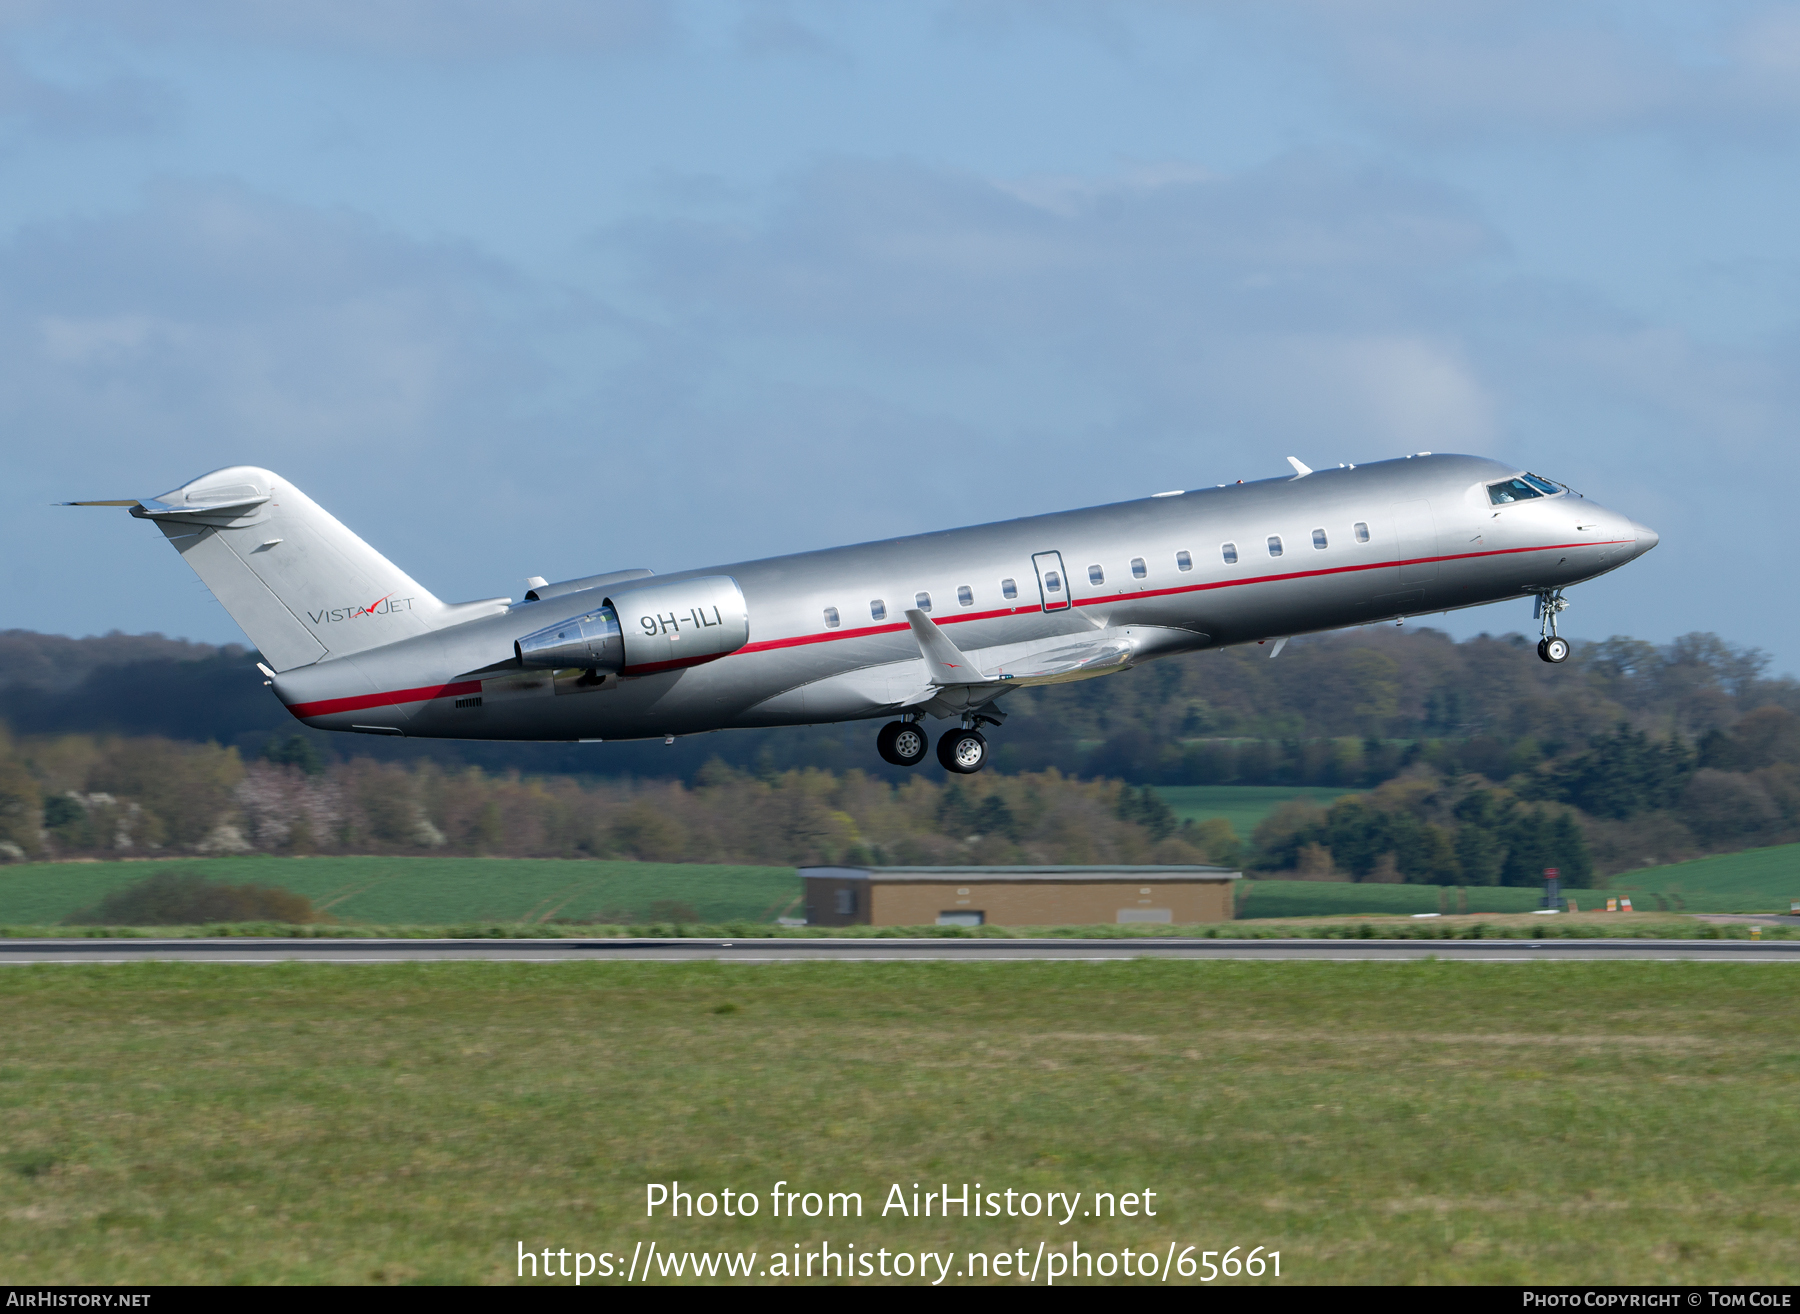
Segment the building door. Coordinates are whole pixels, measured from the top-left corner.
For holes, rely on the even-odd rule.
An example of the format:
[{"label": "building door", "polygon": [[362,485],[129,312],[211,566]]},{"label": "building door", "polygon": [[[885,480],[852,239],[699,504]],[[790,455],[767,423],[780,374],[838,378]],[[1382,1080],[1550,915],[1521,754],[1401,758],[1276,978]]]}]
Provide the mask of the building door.
[{"label": "building door", "polygon": [[1391,509],[1396,531],[1400,583],[1405,584],[1428,583],[1436,580],[1438,573],[1438,537],[1430,502],[1422,499],[1394,504]]},{"label": "building door", "polygon": [[1039,582],[1043,609],[1047,612],[1065,609],[1070,606],[1070,592],[1060,553],[1055,551],[1037,553],[1032,558]]}]

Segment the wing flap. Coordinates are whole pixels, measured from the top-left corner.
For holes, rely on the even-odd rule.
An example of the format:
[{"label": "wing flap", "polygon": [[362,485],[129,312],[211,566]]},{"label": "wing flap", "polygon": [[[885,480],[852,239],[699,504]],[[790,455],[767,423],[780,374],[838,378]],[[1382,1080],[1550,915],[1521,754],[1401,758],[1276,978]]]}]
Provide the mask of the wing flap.
[{"label": "wing flap", "polygon": [[1072,644],[1054,642],[1018,655],[993,670],[987,678],[998,682],[1029,685],[1071,681],[1109,673],[1128,665],[1136,652],[1136,645],[1129,639],[1115,637],[1085,641]]}]

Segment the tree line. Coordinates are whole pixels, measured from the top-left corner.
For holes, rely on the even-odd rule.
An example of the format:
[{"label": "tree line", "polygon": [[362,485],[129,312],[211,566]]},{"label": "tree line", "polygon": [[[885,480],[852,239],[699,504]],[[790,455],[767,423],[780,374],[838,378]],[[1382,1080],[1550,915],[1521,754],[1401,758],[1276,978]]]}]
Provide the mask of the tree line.
[{"label": "tree line", "polygon": [[[1645,864],[1800,839],[1800,701],[1794,680],[1765,678],[1766,657],[1698,634],[1659,647],[1624,638],[1580,646],[1565,668],[1546,667],[1517,636],[1462,641],[1387,627],[1293,643],[1276,662],[1252,648],[1174,659],[1115,677],[1010,695],[995,770],[962,781],[870,763],[867,722],[832,729],[845,739],[718,734],[682,742],[712,757],[662,779],[466,762],[460,744],[408,745],[282,727],[230,743],[102,732],[17,734],[0,746],[0,856],[23,857],[199,852],[442,852],[759,862],[959,862],[1210,861],[1307,876],[1456,883],[1534,883],[1544,866],[1558,866],[1574,884]],[[1245,842],[1220,823],[1183,827],[1146,785],[1205,783],[1331,784],[1360,791],[1328,808],[1287,807]],[[119,672],[76,639],[45,647],[14,631],[0,647],[0,676],[42,681],[84,653],[88,666],[60,676],[70,697]],[[116,635],[124,652],[198,673],[237,658]]]},{"label": "tree line", "polygon": [[[1662,646],[1624,637],[1577,645],[1570,662],[1553,668],[1538,661],[1525,635],[1482,635],[1458,643],[1429,628],[1377,626],[1293,640],[1275,661],[1256,645],[1170,658],[1108,678],[1010,693],[999,705],[1009,719],[992,738],[995,769],[1010,773],[1047,771],[1142,784],[1260,784],[1370,788],[1421,765],[1448,777],[1474,771],[1495,782],[1587,750],[1591,738],[1624,723],[1661,743],[1674,735],[1691,746],[1763,706],[1800,713],[1800,681],[1767,677],[1768,656],[1709,634],[1690,634]],[[80,640],[11,630],[0,634],[0,719],[21,735],[156,736],[233,746],[248,760],[273,736],[304,735],[324,760],[432,761],[448,772],[473,765],[487,772],[676,779],[692,784],[714,759],[760,774],[812,767],[839,772],[855,768],[897,784],[906,774],[874,757],[872,723],[741,731],[644,744],[520,744],[366,738],[301,730],[264,685],[252,651],[117,634]]]},{"label": "tree line", "polygon": [[921,773],[897,784],[863,773],[797,769],[760,775],[714,761],[695,782],[591,780],[363,759],[327,763],[299,735],[269,742],[264,753],[246,762],[235,748],[154,738],[0,738],[0,855],[16,859],[211,854],[447,854],[791,865],[809,864],[1232,863],[1242,856],[1238,838],[1224,822],[1180,825],[1167,805],[1147,788],[1045,772],[947,779]]}]

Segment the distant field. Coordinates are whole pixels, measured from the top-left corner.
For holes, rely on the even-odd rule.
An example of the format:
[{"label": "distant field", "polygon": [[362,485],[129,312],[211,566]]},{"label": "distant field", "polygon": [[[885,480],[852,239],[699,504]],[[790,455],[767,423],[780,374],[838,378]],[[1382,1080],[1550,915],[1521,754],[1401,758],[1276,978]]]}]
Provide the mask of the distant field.
[{"label": "distant field", "polygon": [[[755,1274],[798,1249],[950,1251],[950,1287],[968,1252],[1083,1251],[1280,1250],[1283,1283],[1674,1284],[1787,1282],[1800,1267],[1800,1197],[1791,1147],[1800,1141],[1800,1031],[1790,967],[1683,963],[1140,963],[177,965],[0,968],[7,1045],[0,1059],[0,1267],[9,1283],[513,1283],[520,1248],[614,1253],[756,1252]],[[979,1182],[992,1192],[1155,1192],[1155,1218],[883,1217],[891,1184]],[[677,1180],[692,1193],[729,1187],[762,1197],[755,1218],[645,1218],[645,1183]],[[767,1194],[781,1180],[789,1191],[858,1192],[862,1218],[773,1218]]]},{"label": "distant field", "polygon": [[135,862],[34,864],[0,867],[0,924],[44,924],[57,922],[112,890],[164,869],[198,872],[219,882],[279,885],[311,899],[315,907],[343,920],[390,924],[547,921],[553,918],[576,919],[627,912],[630,920],[649,921],[655,901],[673,901],[689,905],[700,921],[771,920],[801,893],[794,869],[604,861],[399,857],[248,857]]},{"label": "distant field", "polygon": [[[136,862],[23,864],[0,867],[0,925],[50,925],[95,902],[106,892],[164,869],[195,871],[219,881],[278,885],[299,893],[341,921],[387,925],[509,924],[595,918],[641,923],[654,920],[654,903],[686,904],[700,923],[769,921],[778,915],[798,915],[799,883],[792,868],[563,860],[385,857],[247,857]],[[1608,893],[1633,895],[1640,911],[1675,910],[1702,912],[1787,910],[1789,898],[1800,897],[1800,844],[1628,872],[1607,892],[1568,890],[1584,910],[1603,906]],[[1406,914],[1457,910],[1457,890],[1433,886],[1246,880],[1240,915],[1248,919],[1366,914]],[[1541,888],[1470,887],[1466,907],[1472,913],[1526,912],[1539,905]],[[1256,787],[1246,792],[1292,797],[1308,791]],[[1230,794],[1237,787],[1194,787],[1194,792]]]},{"label": "distant field", "polygon": [[[1240,891],[1240,918],[1247,919],[1329,916],[1352,914],[1408,914],[1465,911],[1472,913],[1527,913],[1541,906],[1543,889],[1519,887],[1467,887],[1465,909],[1458,901],[1458,890],[1446,886],[1258,880],[1245,882]],[[1576,899],[1582,911],[1604,908],[1607,892],[1572,890],[1563,893]],[[1655,911],[1653,901],[1640,910]]]},{"label": "distant field", "polygon": [[1614,889],[1661,892],[1671,907],[1685,906],[1686,910],[1706,912],[1757,911],[1788,911],[1792,900],[1800,899],[1800,844],[1791,844],[1636,870],[1615,876],[1610,883]]},{"label": "distant field", "polygon": [[1242,840],[1249,840],[1257,825],[1281,804],[1297,797],[1311,797],[1322,806],[1328,806],[1333,799],[1355,791],[1325,787],[1260,786],[1161,786],[1154,791],[1173,809],[1179,819],[1200,821],[1215,817],[1225,817]]}]

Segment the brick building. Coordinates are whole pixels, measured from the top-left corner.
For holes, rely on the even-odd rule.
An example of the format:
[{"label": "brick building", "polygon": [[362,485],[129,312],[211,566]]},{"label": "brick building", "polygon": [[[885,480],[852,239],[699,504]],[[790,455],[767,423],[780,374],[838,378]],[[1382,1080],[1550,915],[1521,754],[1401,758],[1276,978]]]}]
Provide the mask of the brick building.
[{"label": "brick building", "polygon": [[807,924],[819,926],[877,925],[1084,925],[1131,922],[1188,924],[1232,920],[1236,870],[1209,866],[874,867],[802,867]]}]

